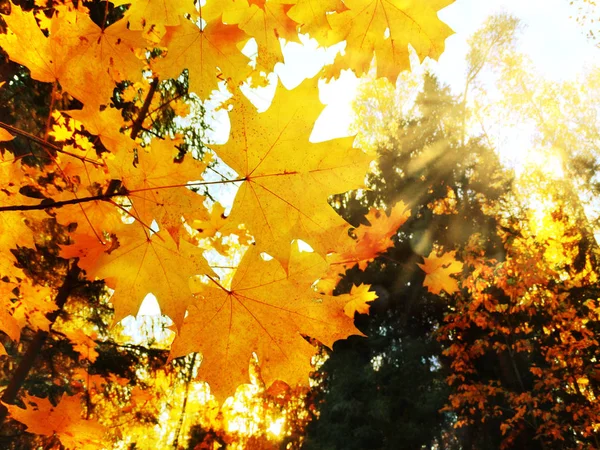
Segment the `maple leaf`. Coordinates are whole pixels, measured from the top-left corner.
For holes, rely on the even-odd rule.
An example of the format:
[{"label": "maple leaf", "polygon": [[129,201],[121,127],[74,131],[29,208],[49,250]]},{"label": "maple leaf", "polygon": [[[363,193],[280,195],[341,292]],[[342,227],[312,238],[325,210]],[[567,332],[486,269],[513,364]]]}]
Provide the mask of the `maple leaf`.
[{"label": "maple leaf", "polygon": [[317,79],[305,81],[293,91],[279,88],[271,106],[267,111],[259,114],[250,101],[244,98],[236,99],[233,110],[230,114],[232,125],[229,141],[217,149],[217,154],[244,180],[235,198],[228,225],[224,226],[223,234],[236,233],[238,223],[244,223],[249,233],[253,235],[260,249],[279,260],[285,267],[290,250],[290,244],[293,239],[300,239],[306,242],[324,257],[340,239],[348,225],[326,201],[330,195],[361,187],[371,159],[360,150],[352,147],[352,137],[319,143],[310,143],[309,138],[314,122],[323,107],[318,100]]},{"label": "maple leaf", "polygon": [[[147,44],[141,32],[128,29],[126,20],[122,19],[103,29],[92,21],[89,15],[76,10],[62,18],[57,32],[52,37],[68,55],[69,69],[60,75],[60,80],[63,87],[76,97],[85,100],[86,105],[106,103],[111,96],[116,83],[124,80],[137,81],[142,79],[142,70],[145,64],[136,55],[137,51],[145,49]],[[90,85],[81,82],[89,79],[92,75],[94,82]]]},{"label": "maple leaf", "polygon": [[99,137],[105,147],[113,153],[130,152],[136,147],[135,141],[125,134],[120,132],[120,129],[127,126],[119,110],[111,107],[100,109],[95,106],[85,106],[80,110],[71,110],[64,112],[84,125],[86,130]]},{"label": "maple leaf", "polygon": [[27,67],[30,71],[33,79],[44,82],[55,82],[66,68],[67,58],[65,51],[44,35],[42,31],[38,26],[35,18],[32,12],[25,12],[17,5],[11,3],[11,15],[2,15],[8,26],[7,34],[0,34],[0,45],[6,52],[12,60]]},{"label": "maple leaf", "polygon": [[196,351],[202,352],[203,358],[199,376],[210,384],[211,390],[217,397],[232,394],[235,387],[247,380],[249,363],[253,351],[258,356],[264,381],[268,384],[278,378],[290,384],[305,383],[311,370],[310,359],[316,350],[301,335],[308,335],[331,347],[334,341],[352,334],[360,334],[344,311],[348,299],[344,296],[336,297],[320,295],[312,289],[312,284],[327,267],[326,262],[315,253],[301,252],[293,245],[288,275],[275,260],[264,260],[257,248],[251,247],[244,256],[235,274],[229,289],[219,285],[205,288],[199,292],[197,301],[189,310],[189,314],[172,347],[172,358]]},{"label": "maple leaf", "polygon": [[86,334],[82,329],[69,330],[65,333],[73,346],[73,350],[80,354],[79,360],[86,359],[93,363],[94,363],[99,355],[96,349],[97,343],[93,340],[97,337],[95,334],[91,337]]},{"label": "maple leaf", "polygon": [[55,311],[57,307],[52,296],[53,292],[49,287],[34,284],[29,278],[24,278],[19,285],[19,301],[14,308],[13,317],[18,323],[21,328],[28,327],[34,330],[40,330],[49,331],[50,320],[46,317],[49,313]]},{"label": "maple leaf", "polygon": [[434,0],[430,1],[414,0],[345,0],[344,4],[349,9],[340,13],[330,14],[327,18],[338,40],[347,40],[345,55],[337,57],[334,67],[338,74],[341,69],[351,68],[358,77],[367,73],[374,55],[377,60],[377,75],[389,78],[394,84],[399,73],[404,70],[410,68],[408,44],[414,48],[421,59],[425,57],[437,58],[444,51],[444,40],[452,34],[452,30],[437,17],[437,11],[449,5],[455,0]]},{"label": "maple leaf", "polygon": [[122,20],[104,29],[97,26],[87,15],[75,10],[61,10],[61,14],[55,14],[50,21],[50,36],[46,37],[37,25],[33,13],[29,12],[25,13],[20,7],[12,4],[12,13],[4,18],[8,25],[8,33],[0,36],[0,44],[13,60],[30,68],[32,78],[46,82],[60,81],[61,86],[72,95],[84,103],[98,105],[105,103],[110,99],[115,83],[126,78],[141,79],[143,64],[135,55],[136,50],[146,46],[140,32],[129,31]]},{"label": "maple leaf", "polygon": [[73,136],[74,130],[70,129],[66,126],[61,124],[54,124],[52,130],[48,134],[53,137],[56,142],[62,142],[71,139]]},{"label": "maple leaf", "polygon": [[70,449],[89,448],[103,448],[102,439],[105,431],[104,427],[94,420],[85,420],[81,418],[82,406],[82,394],[73,396],[63,396],[60,402],[55,406],[51,404],[49,400],[30,396],[26,396],[24,401],[28,408],[24,409],[9,404],[5,404],[11,414],[12,418],[26,425],[29,432],[49,436],[57,435],[65,447]]},{"label": "maple leaf", "polygon": [[334,12],[343,12],[346,8],[344,4],[341,0],[297,0],[297,2],[291,7],[287,13],[289,17],[299,24],[301,24],[301,33],[307,33],[321,45],[327,46],[336,42],[331,35],[331,29],[327,20],[327,16]]},{"label": "maple leaf", "polygon": [[351,293],[339,295],[340,299],[346,302],[344,308],[344,312],[349,318],[354,318],[355,313],[364,314],[368,314],[370,307],[368,303],[377,299],[378,297],[376,293],[369,290],[371,286],[367,285],[361,283],[361,284],[357,286],[353,285],[350,292]]},{"label": "maple leaf", "polygon": [[137,314],[140,304],[148,293],[153,293],[159,300],[162,313],[171,317],[178,328],[181,324],[187,307],[192,300],[192,294],[188,283],[189,277],[201,274],[209,274],[216,277],[202,255],[201,250],[182,240],[178,248],[164,230],[149,236],[138,222],[129,226],[119,234],[119,246],[115,249],[111,248],[95,257],[79,261],[79,266],[87,272],[88,279],[105,278],[106,283],[116,291],[111,299],[115,309],[115,322],[127,316]]},{"label": "maple leaf", "polygon": [[338,251],[328,256],[327,260],[332,266],[332,270],[340,270],[340,266],[344,271],[358,265],[361,270],[365,269],[370,261],[371,261],[378,255],[394,245],[391,237],[395,235],[400,227],[406,222],[410,216],[411,212],[403,201],[400,201],[393,206],[389,217],[384,211],[372,207],[366,217],[370,225],[361,225],[354,230],[355,242],[346,245],[346,248],[341,247],[336,250]]},{"label": "maple leaf", "polygon": [[198,237],[202,238],[205,237],[214,237],[217,232],[223,227],[226,221],[225,210],[223,206],[219,202],[215,202],[212,206],[209,219],[207,220],[196,220],[192,223],[192,227],[198,231]]},{"label": "maple leaf", "polygon": [[131,7],[127,11],[125,18],[129,21],[131,30],[140,30],[154,26],[164,27],[167,26],[177,26],[183,21],[186,14],[194,15],[196,12],[193,1],[183,0],[118,0],[113,4],[118,5],[131,3]]},{"label": "maple leaf", "polygon": [[209,17],[214,17],[221,11],[223,23],[236,24],[249,35],[255,38],[258,48],[257,63],[266,70],[271,72],[276,62],[283,62],[283,56],[279,39],[281,38],[290,41],[299,42],[297,31],[297,24],[287,14],[292,4],[296,3],[296,0],[253,0],[249,2],[245,0],[224,0],[217,5],[215,1],[212,7],[204,8],[205,14]]},{"label": "maple leaf", "polygon": [[250,38],[235,25],[224,25],[218,17],[201,27],[187,20],[183,21],[179,27],[170,27],[165,36],[163,45],[168,49],[167,56],[155,62],[152,67],[166,78],[175,78],[179,76],[182,68],[187,68],[189,72],[189,90],[202,98],[207,98],[212,90],[218,89],[218,82],[222,75],[233,80],[234,85],[240,84],[250,73],[251,69],[248,65],[249,58],[242,54],[237,45]]},{"label": "maple leaf", "polygon": [[450,294],[452,294],[458,291],[458,285],[456,280],[450,276],[461,272],[463,267],[463,263],[455,260],[455,251],[447,252],[438,258],[434,249],[429,256],[424,258],[424,264],[417,265],[427,274],[424,281],[423,286],[427,287],[430,293],[438,294],[443,290]]},{"label": "maple leaf", "polygon": [[20,338],[21,328],[15,318],[9,313],[9,309],[10,305],[8,303],[4,302],[5,303],[0,310],[0,331],[6,333],[9,338],[14,341],[18,342]]},{"label": "maple leaf", "polygon": [[[97,200],[73,205],[66,205],[56,211],[56,218],[59,223],[66,225],[77,223],[76,233],[71,234],[72,241],[77,242],[84,238],[83,246],[94,247],[92,240],[101,245],[106,244],[105,233],[111,235],[122,229],[124,225],[119,208],[113,202]],[[73,194],[65,191],[64,196],[58,196],[54,198],[58,200],[73,198]],[[85,240],[85,235],[91,240]]]},{"label": "maple leaf", "polygon": [[204,217],[207,209],[203,206],[204,197],[185,187],[186,182],[200,180],[206,165],[188,156],[178,163],[173,162],[176,154],[174,143],[171,139],[154,139],[147,151],[137,152],[138,162],[134,165],[135,156],[133,152],[120,152],[112,159],[106,162],[112,178],[122,180],[129,193],[128,197],[133,201],[133,208],[131,214],[145,224],[151,224],[152,220],[156,220],[162,228],[168,229],[178,243],[180,230],[184,227],[182,217],[187,216],[192,220],[194,215]]},{"label": "maple leaf", "polygon": [[[34,247],[34,243],[33,236],[30,229],[27,225],[27,218],[34,217],[31,213],[26,215],[18,211],[5,211],[0,214],[0,247],[3,251],[0,254],[0,276],[8,276],[15,272],[14,264],[16,260],[10,249],[15,249],[18,245],[24,247]],[[33,205],[40,201],[20,194],[21,181],[24,175],[21,166],[20,160],[10,159],[7,152],[6,156],[0,154],[0,205],[4,206],[17,205]]]},{"label": "maple leaf", "polygon": [[0,129],[0,142],[12,141],[10,140],[14,139],[14,136],[12,134],[5,130],[1,128]]}]

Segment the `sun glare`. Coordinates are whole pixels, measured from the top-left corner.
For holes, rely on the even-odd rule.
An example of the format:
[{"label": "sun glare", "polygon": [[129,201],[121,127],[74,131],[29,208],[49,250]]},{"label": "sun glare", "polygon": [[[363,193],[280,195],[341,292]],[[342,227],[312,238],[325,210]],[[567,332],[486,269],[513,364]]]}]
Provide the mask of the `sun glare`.
[{"label": "sun glare", "polygon": [[564,177],[563,161],[558,152],[553,149],[531,149],[531,150],[524,152],[524,156],[521,163],[522,169],[526,172],[530,169],[537,169],[543,171],[548,178],[555,179],[559,179]]}]

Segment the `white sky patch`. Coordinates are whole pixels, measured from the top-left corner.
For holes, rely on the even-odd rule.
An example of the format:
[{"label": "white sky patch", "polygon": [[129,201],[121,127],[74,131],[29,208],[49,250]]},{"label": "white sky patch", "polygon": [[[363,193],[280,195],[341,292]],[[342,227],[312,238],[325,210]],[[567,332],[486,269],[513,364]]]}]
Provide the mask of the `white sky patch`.
[{"label": "white sky patch", "polygon": [[457,32],[446,40],[446,49],[439,61],[439,74],[443,81],[459,92],[463,88],[466,69],[465,57],[468,50],[467,39],[480,28],[489,16],[498,13],[507,13],[519,18],[525,27],[520,40],[520,51],[528,55],[544,76],[555,81],[574,79],[585,67],[594,63],[600,56],[600,50],[587,40],[584,31],[570,16],[576,13],[576,9],[569,6],[567,1],[561,0],[497,0],[493,1],[469,0],[459,0],[439,12],[440,18]]},{"label": "white sky patch", "polygon": [[155,296],[151,293],[148,293],[142,302],[136,316],[128,316],[120,321],[124,334],[130,337],[130,342],[136,345],[150,345],[151,341],[163,342],[173,337],[175,333],[168,328],[173,322],[166,316],[162,316],[159,304]]},{"label": "white sky patch", "polygon": [[[446,50],[434,66],[436,73],[442,82],[448,84],[455,95],[462,95],[467,67],[465,59],[468,51],[467,39],[479,29],[490,15],[501,13],[507,13],[520,19],[522,27],[518,36],[518,51],[530,58],[538,74],[548,80],[557,82],[574,80],[600,60],[600,50],[587,40],[584,30],[571,17],[578,11],[563,0],[497,0],[493,2],[483,2],[475,0],[459,0],[439,12],[439,17],[457,32],[446,40]],[[516,170],[517,174],[523,171],[525,163],[535,157],[536,150],[532,148],[535,129],[532,123],[514,123],[510,127],[504,126],[500,129],[487,130],[502,161]],[[487,76],[484,71],[480,76],[485,85]],[[492,124],[481,124],[488,127]]]},{"label": "white sky patch", "polygon": [[355,119],[352,106],[356,95],[360,80],[356,77],[352,71],[344,70],[338,79],[329,83],[320,83],[320,99],[326,106],[316,122],[310,140],[312,142],[319,142],[342,137],[350,136],[350,128]]},{"label": "white sky patch", "polygon": [[154,316],[161,315],[161,312],[159,304],[155,296],[151,293],[146,295],[140,306],[137,316]]}]

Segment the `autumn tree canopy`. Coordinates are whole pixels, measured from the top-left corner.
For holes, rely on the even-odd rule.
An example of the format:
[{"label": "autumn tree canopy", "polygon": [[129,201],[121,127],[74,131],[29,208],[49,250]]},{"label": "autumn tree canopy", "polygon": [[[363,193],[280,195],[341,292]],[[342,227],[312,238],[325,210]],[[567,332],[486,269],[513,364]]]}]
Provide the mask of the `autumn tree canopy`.
[{"label": "autumn tree canopy", "polygon": [[[469,39],[463,88],[458,95],[438,80],[434,65],[452,31],[437,15],[451,0],[291,0],[125,1],[3,0],[0,9],[0,448],[129,448],[315,448],[575,449],[599,447],[598,280],[598,139],[597,99],[600,86],[597,68],[574,82],[553,82],[540,76],[518,46],[520,22],[506,13],[493,16]],[[347,70],[364,80],[356,104],[356,136],[318,140],[312,132],[325,107],[319,99],[327,82],[347,76]],[[292,62],[284,46],[307,41],[337,51],[333,60],[293,87],[278,80],[278,68]],[[531,130],[520,167],[506,167],[496,136],[523,123]],[[581,1],[580,18],[592,36],[593,2]],[[153,300],[163,316],[145,317],[142,311]]]},{"label": "autumn tree canopy", "polygon": [[[147,294],[155,295],[162,312],[171,318],[176,336],[167,359],[199,351],[203,358],[197,377],[208,382],[212,394],[221,401],[248,380],[249,362],[256,361],[267,387],[278,379],[290,385],[307,382],[315,341],[329,347],[337,340],[360,332],[353,326],[354,311],[364,312],[373,297],[365,286],[344,295],[332,295],[316,288],[317,280],[335,280],[348,268],[365,263],[390,245],[389,237],[411,213],[404,204],[398,204],[391,220],[373,221],[354,235],[350,225],[327,203],[330,196],[362,187],[373,156],[352,146],[352,138],[313,143],[308,140],[320,110],[318,79],[336,77],[347,68],[362,76],[374,62],[378,75],[393,80],[409,66],[409,43],[421,58],[440,56],[451,30],[437,18],[437,11],[452,1],[409,2],[355,1],[336,2],[282,1],[147,2],[129,2],[3,2],[1,45],[14,76],[0,89],[13,89],[19,95],[21,79],[30,79],[40,105],[31,120],[2,120],[0,232],[0,269],[3,307],[0,328],[8,337],[1,348],[15,364],[2,398],[2,413],[28,426],[32,433],[56,437],[66,448],[97,447],[106,429],[96,421],[88,376],[85,391],[68,391],[58,403],[20,392],[49,335],[59,332],[55,325],[73,299],[101,279],[110,290],[115,322],[136,313]],[[244,93],[247,86],[258,86],[282,59],[281,40],[298,41],[298,33],[307,33],[323,46],[345,42],[345,51],[319,74],[289,91],[280,85],[268,109],[260,113]],[[183,97],[192,94],[205,101],[217,87],[232,95],[221,107],[228,112],[231,128],[226,145],[193,146],[199,128],[171,125],[191,112]],[[61,332],[84,361],[95,362],[96,338],[74,330]],[[215,189],[232,185],[238,190],[228,214],[214,198]],[[250,43],[258,48],[254,56],[243,49]],[[25,334],[29,345],[17,345]],[[226,166],[231,177],[219,171]]]}]

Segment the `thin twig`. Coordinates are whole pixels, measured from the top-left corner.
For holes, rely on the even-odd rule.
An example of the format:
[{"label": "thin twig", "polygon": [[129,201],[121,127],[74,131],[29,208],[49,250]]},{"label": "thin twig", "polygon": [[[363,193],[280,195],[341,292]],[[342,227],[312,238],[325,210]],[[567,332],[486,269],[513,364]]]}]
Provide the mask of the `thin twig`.
[{"label": "thin twig", "polygon": [[89,159],[64,150],[60,147],[53,144],[45,140],[20,129],[2,122],[0,122],[0,127],[10,132],[21,136],[39,145],[57,152],[71,156],[85,162],[96,165],[101,166],[104,164],[101,162]]}]

